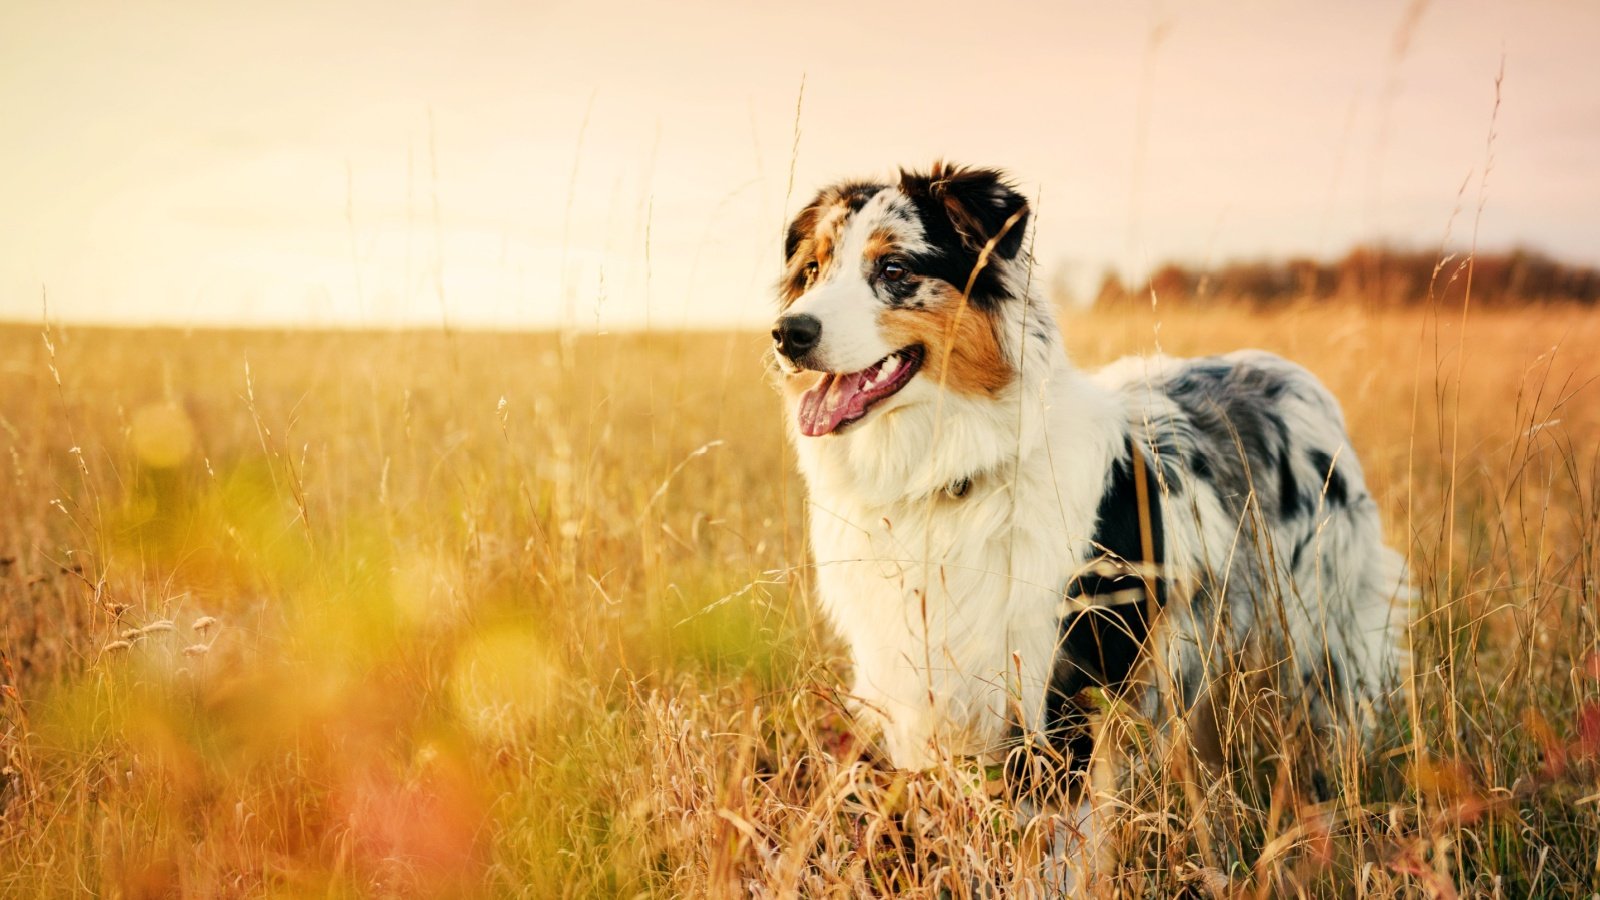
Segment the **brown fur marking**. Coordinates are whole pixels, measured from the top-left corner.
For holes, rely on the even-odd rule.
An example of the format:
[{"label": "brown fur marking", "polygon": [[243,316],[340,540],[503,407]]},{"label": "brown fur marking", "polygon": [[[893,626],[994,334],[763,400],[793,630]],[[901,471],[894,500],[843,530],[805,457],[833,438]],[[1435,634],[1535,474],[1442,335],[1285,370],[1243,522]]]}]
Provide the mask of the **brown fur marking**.
[{"label": "brown fur marking", "polygon": [[906,307],[886,309],[878,317],[878,325],[886,343],[897,348],[919,343],[925,348],[924,375],[942,382],[947,389],[960,393],[992,396],[1012,382],[1013,372],[1002,354],[994,323],[988,315],[969,305],[964,307],[960,290],[940,283],[923,293],[928,302],[921,308]]},{"label": "brown fur marking", "polygon": [[893,252],[897,247],[896,233],[888,227],[878,227],[869,237],[865,245],[863,254],[865,259],[871,261],[876,261]]},{"label": "brown fur marking", "polygon": [[819,276],[826,273],[833,260],[833,253],[844,225],[850,214],[849,197],[837,196],[831,199],[806,208],[797,215],[795,221],[800,231],[808,234],[799,243],[790,259],[780,289],[780,303],[785,309],[801,296],[812,283],[805,272],[811,262],[817,263]]}]

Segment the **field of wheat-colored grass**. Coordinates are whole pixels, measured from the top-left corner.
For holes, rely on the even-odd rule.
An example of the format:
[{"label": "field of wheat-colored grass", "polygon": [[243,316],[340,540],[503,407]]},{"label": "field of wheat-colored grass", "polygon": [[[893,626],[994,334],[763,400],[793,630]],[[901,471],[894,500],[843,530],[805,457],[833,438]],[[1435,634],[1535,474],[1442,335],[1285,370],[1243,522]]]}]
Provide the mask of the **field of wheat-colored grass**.
[{"label": "field of wheat-colored grass", "polygon": [[[1039,882],[1043,841],[970,771],[894,775],[868,765],[840,702],[847,660],[810,603],[802,486],[794,472],[777,397],[763,378],[764,336],[749,334],[558,335],[151,332],[9,326],[0,335],[0,896],[260,896],[1011,895]],[[1339,396],[1392,542],[1409,556],[1418,593],[1411,679],[1372,752],[1352,759],[1270,726],[1257,764],[1201,797],[1168,797],[1155,776],[1129,821],[1138,845],[1119,886],[1136,895],[1169,896],[1180,887],[1232,896],[1587,896],[1600,889],[1600,396],[1600,314],[1568,307],[1473,313],[1304,308],[1266,314],[1235,310],[1063,316],[1069,350],[1085,366],[1156,348],[1183,356],[1257,345],[1304,362]],[[1313,791],[1292,762],[1323,753],[1330,785]]]}]

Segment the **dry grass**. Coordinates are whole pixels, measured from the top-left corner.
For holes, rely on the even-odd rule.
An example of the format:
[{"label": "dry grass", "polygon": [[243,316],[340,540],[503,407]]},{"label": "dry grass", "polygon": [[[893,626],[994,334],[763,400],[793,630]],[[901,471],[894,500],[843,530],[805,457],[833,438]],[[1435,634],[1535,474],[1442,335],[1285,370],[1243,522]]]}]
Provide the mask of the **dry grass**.
[{"label": "dry grass", "polygon": [[[1035,882],[1040,842],[966,771],[896,777],[864,766],[836,698],[845,660],[808,604],[802,498],[754,335],[612,337],[151,333],[16,328],[0,332],[0,766],[0,893],[6,896],[519,895],[888,894],[960,896]],[[1289,761],[1319,752],[1280,727],[1256,767],[1199,799],[1147,791],[1123,888],[1166,896],[1181,882],[1255,896],[1586,895],[1600,888],[1600,697],[1597,439],[1600,314],[1554,308],[1473,315],[1462,338],[1456,314],[1306,310],[1265,315],[1225,312],[1068,317],[1063,326],[1078,360],[1093,364],[1159,343],[1176,355],[1260,345],[1301,359],[1339,394],[1393,539],[1410,553],[1420,591],[1412,690],[1372,755],[1327,759],[1335,799],[1319,802]]]}]

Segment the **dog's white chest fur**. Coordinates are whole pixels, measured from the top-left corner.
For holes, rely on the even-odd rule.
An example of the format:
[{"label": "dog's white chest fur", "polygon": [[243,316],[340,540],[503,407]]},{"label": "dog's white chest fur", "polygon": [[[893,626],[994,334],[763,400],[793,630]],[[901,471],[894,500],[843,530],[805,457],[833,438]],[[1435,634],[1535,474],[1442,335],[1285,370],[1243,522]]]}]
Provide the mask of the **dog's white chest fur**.
[{"label": "dog's white chest fur", "polygon": [[[887,752],[898,767],[919,768],[946,754],[990,756],[1001,753],[1009,725],[1038,723],[1059,639],[1057,611],[1063,585],[1088,553],[1095,511],[1116,434],[1110,428],[1070,427],[1104,420],[1098,409],[1072,416],[1070,406],[1099,395],[1070,390],[1080,380],[1061,361],[1050,379],[1027,379],[1008,403],[944,397],[944,410],[926,403],[866,421],[856,432],[831,439],[798,441],[801,463],[811,485],[811,539],[822,606],[851,649],[855,667],[853,692],[862,713],[882,724]],[[971,486],[959,497],[948,486],[970,478]],[[1054,423],[1048,437],[1038,430],[1044,422]]]}]

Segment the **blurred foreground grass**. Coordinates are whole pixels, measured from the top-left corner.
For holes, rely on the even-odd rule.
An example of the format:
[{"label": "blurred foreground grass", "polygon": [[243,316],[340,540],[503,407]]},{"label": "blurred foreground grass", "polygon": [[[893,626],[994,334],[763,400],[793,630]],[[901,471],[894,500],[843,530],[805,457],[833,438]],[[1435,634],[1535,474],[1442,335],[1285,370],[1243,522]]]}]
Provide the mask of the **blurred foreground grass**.
[{"label": "blurred foreground grass", "polygon": [[[661,895],[1014,891],[1038,877],[1038,839],[958,772],[895,777],[863,766],[836,694],[846,663],[807,601],[802,497],[756,335],[526,335],[193,333],[9,327],[0,337],[0,893],[9,896]],[[1473,314],[1462,336],[1458,315],[1334,309],[1070,315],[1062,326],[1081,365],[1156,347],[1181,356],[1258,345],[1303,361],[1339,395],[1394,542],[1408,551],[1421,593],[1413,689],[1380,751],[1343,778],[1338,801],[1319,804],[1291,784],[1238,794],[1237,846],[1211,860],[1176,815],[1150,823],[1155,859],[1128,886],[1152,894],[1221,877],[1252,895],[1588,894],[1600,888],[1600,583],[1599,314],[1563,308]]]}]

